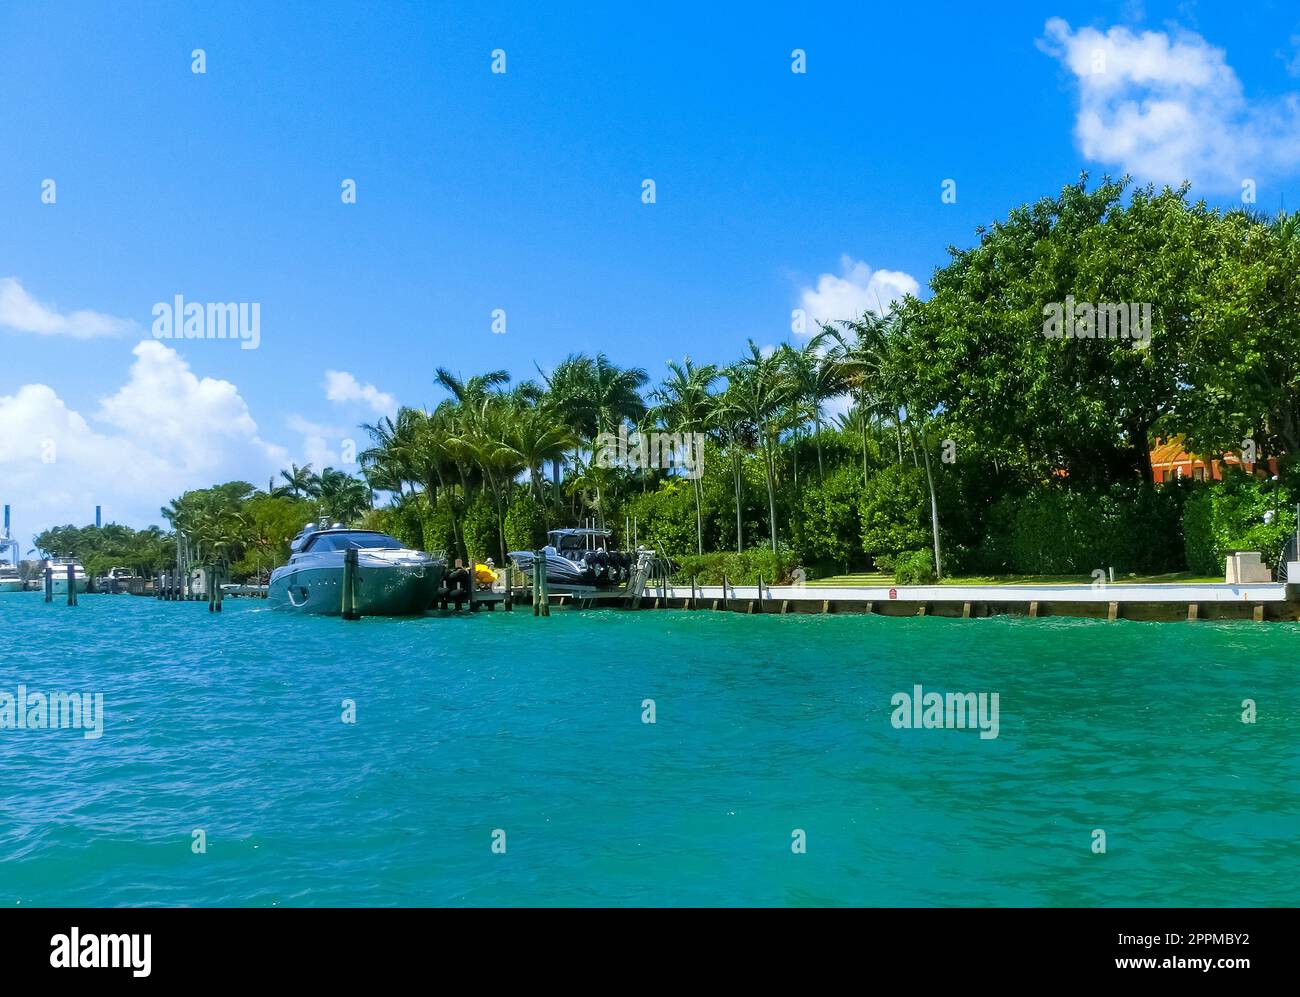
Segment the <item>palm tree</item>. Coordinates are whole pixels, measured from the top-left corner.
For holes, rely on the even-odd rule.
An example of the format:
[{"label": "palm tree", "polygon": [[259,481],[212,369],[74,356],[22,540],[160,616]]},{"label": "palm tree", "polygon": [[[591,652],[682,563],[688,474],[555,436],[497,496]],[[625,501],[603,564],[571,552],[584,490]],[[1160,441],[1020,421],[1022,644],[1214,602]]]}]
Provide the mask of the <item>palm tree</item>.
[{"label": "palm tree", "polygon": [[372,495],[366,483],[345,472],[331,468],[324,468],[319,479],[318,499],[322,514],[331,521],[349,523],[359,519],[372,505]]},{"label": "palm tree", "polygon": [[[887,404],[885,398],[887,361],[886,354],[890,319],[872,312],[866,312],[860,319],[840,322],[841,329],[823,325],[823,331],[834,344],[828,361],[835,369],[838,382],[847,388],[864,414],[861,447],[864,485],[868,476],[868,451],[865,414],[874,408],[878,410]],[[895,405],[890,412],[894,419],[898,445],[898,459],[902,463],[901,430],[898,419],[898,409]]]},{"label": "palm tree", "polygon": [[290,470],[281,470],[280,475],[287,483],[284,490],[296,497],[316,495],[319,484],[317,477],[312,472],[310,463],[300,468],[295,464],[291,464]]},{"label": "palm tree", "polygon": [[[716,365],[696,367],[689,356],[681,363],[668,361],[670,375],[651,396],[659,405],[657,412],[671,431],[694,434],[705,432],[717,403],[709,388],[721,377]],[[703,555],[702,500],[702,467],[694,470],[692,482],[695,500],[697,527],[697,552]]]},{"label": "palm tree", "polygon": [[824,466],[821,442],[822,424],[822,409],[825,402],[844,390],[846,386],[845,372],[835,355],[827,350],[827,345],[835,343],[834,334],[823,328],[800,349],[787,344],[782,348],[782,357],[790,380],[794,404],[804,407],[813,419],[819,479],[824,478]]},{"label": "palm tree", "polygon": [[730,406],[757,429],[759,442],[764,459],[768,491],[770,536],[773,554],[777,554],[777,534],[775,496],[776,453],[781,427],[781,416],[792,390],[778,352],[763,353],[752,339],[748,343],[750,354],[727,370],[729,386],[724,396],[724,405]]}]

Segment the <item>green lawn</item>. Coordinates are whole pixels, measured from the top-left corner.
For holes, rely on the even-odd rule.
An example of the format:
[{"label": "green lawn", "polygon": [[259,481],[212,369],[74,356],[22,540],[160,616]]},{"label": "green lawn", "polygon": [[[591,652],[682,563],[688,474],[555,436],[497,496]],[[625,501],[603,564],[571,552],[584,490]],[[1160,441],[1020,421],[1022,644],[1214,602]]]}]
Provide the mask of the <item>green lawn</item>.
[{"label": "green lawn", "polygon": [[[940,585],[1052,585],[1089,584],[1094,580],[1090,575],[1069,576],[1065,575],[1000,575],[996,576],[968,576],[944,578]],[[1179,572],[1158,575],[1116,574],[1115,584],[1223,583],[1223,578],[1198,576],[1188,572]],[[828,587],[833,586],[893,586],[894,582],[892,575],[881,573],[857,573],[807,581],[808,586]]]}]

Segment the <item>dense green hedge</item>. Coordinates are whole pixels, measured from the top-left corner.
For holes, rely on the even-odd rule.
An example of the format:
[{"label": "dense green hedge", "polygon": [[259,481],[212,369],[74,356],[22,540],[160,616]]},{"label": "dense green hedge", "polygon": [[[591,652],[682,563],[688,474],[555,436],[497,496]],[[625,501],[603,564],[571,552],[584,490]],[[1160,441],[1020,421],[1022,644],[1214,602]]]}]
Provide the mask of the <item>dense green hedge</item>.
[{"label": "dense green hedge", "polygon": [[804,485],[790,528],[794,548],[804,560],[817,566],[824,573],[849,571],[852,565],[862,561],[861,537],[862,533],[861,505],[863,489],[863,475],[860,467],[851,463],[837,467],[820,480],[814,478]]},{"label": "dense green hedge", "polygon": [[463,540],[468,554],[477,561],[481,562],[489,558],[500,559],[500,548],[497,515],[493,502],[487,494],[479,493],[472,501],[463,521]]},{"label": "dense green hedge", "polygon": [[1186,490],[1180,486],[1160,487],[1116,486],[1106,490],[1073,488],[1048,483],[1021,495],[1006,495],[989,510],[984,541],[964,558],[959,570],[981,573],[1087,574],[1096,569],[1115,568],[1117,572],[1163,573],[1184,569],[1181,512]]},{"label": "dense green hedge", "polygon": [[[1186,501],[1182,523],[1188,569],[1198,574],[1219,575],[1225,571],[1226,552],[1233,550],[1259,550],[1267,564],[1274,565],[1279,551],[1295,528],[1295,516],[1288,489],[1280,486],[1276,498],[1272,482],[1229,472],[1222,481],[1199,485]],[[1276,501],[1279,513],[1273,523],[1265,524],[1265,514],[1273,510]]]},{"label": "dense green hedge", "polygon": [[928,514],[928,494],[924,471],[909,464],[893,464],[885,467],[870,477],[863,490],[860,508],[862,548],[881,565],[881,556],[896,556],[902,552],[924,548],[932,542]]},{"label": "dense green hedge", "polygon": [[521,491],[515,496],[508,509],[505,519],[505,538],[508,551],[527,550],[537,550],[546,543],[547,516],[542,506],[529,492]]},{"label": "dense green hedge", "polygon": [[742,553],[726,552],[701,555],[682,555],[673,557],[674,569],[673,577],[677,582],[688,583],[693,575],[699,584],[717,585],[722,583],[724,574],[729,583],[752,585],[758,583],[760,574],[765,584],[784,584],[789,582],[796,562],[793,552],[780,548],[778,555],[773,555],[769,547],[747,550]]},{"label": "dense green hedge", "polygon": [[916,550],[901,553],[894,560],[894,575],[896,583],[903,585],[925,585],[934,583],[936,579],[932,550]]}]

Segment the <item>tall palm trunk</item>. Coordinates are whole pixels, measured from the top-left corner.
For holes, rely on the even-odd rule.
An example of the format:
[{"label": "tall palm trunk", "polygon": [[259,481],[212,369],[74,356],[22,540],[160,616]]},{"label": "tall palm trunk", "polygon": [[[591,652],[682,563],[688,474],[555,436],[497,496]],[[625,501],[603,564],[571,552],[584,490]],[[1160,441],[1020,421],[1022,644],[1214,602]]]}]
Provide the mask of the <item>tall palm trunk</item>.
[{"label": "tall palm trunk", "polygon": [[735,492],[736,508],[737,543],[737,553],[743,553],[743,530],[741,486],[742,482],[742,472],[739,452],[733,452],[733,479]]},{"label": "tall palm trunk", "polygon": [[819,481],[824,479],[823,455],[820,437],[821,429],[820,411],[818,407],[814,414],[814,420],[815,426],[814,435],[818,467],[818,475]]},{"label": "tall palm trunk", "polygon": [[693,479],[695,499],[697,526],[697,553],[703,555],[702,526],[702,509],[701,494],[702,490],[699,477],[698,476]]},{"label": "tall palm trunk", "polygon": [[774,557],[777,553],[777,542],[774,469],[775,457],[773,451],[774,442],[769,439],[765,447],[767,487],[769,499],[770,527],[771,544]]},{"label": "tall palm trunk", "polygon": [[929,494],[931,511],[933,546],[936,578],[941,580],[943,576],[941,553],[939,517],[937,506],[937,501],[931,469],[931,465],[923,426],[922,431],[922,450]]}]

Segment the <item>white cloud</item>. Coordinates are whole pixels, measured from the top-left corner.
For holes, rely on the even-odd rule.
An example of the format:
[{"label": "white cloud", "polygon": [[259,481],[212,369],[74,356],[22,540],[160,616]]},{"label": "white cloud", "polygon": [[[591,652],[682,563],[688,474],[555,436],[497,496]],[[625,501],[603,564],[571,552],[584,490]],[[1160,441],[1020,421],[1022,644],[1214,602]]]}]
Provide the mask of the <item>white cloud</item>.
[{"label": "white cloud", "polygon": [[362,402],[371,408],[376,414],[391,416],[397,413],[397,400],[390,394],[381,391],[369,383],[362,384],[351,373],[344,371],[330,370],[325,372],[325,382],[326,396],[329,401],[340,404],[354,402]]},{"label": "white cloud", "polygon": [[918,282],[907,273],[882,269],[874,270],[863,261],[855,261],[846,254],[841,257],[839,275],[827,273],[819,275],[815,286],[802,289],[800,296],[800,306],[808,316],[808,333],[816,332],[819,323],[858,319],[868,311],[883,314],[893,302],[908,294],[916,295],[920,289]]},{"label": "white cloud", "polygon": [[[340,427],[316,423],[294,413],[287,421],[288,428],[302,437],[301,451],[305,463],[310,464],[317,473],[327,466],[343,470],[356,471],[355,453],[364,447],[357,440],[357,433]],[[351,443],[353,462],[345,461],[343,451]]]},{"label": "white cloud", "polygon": [[1238,76],[1226,60],[1226,53],[1192,31],[1136,31],[1116,26],[1104,32],[1086,26],[1075,30],[1061,18],[1047,20],[1044,37],[1037,42],[1041,50],[1058,59],[1075,78],[1080,93],[1074,136],[1082,155],[1143,179],[1175,185],[1189,179],[1197,189],[1240,192],[1242,180],[1294,173],[1300,150],[1300,95],[1290,93],[1279,99],[1247,100]]},{"label": "white cloud", "polygon": [[17,331],[47,335],[64,335],[80,339],[122,334],[137,327],[134,322],[86,309],[61,314],[54,306],[41,303],[31,296],[16,277],[0,278],[0,325]]},{"label": "white cloud", "polygon": [[158,509],[185,490],[240,478],[260,485],[288,461],[285,449],[263,440],[243,398],[231,382],[196,376],[178,353],[158,341],[144,340],[133,349],[135,358],[124,386],[102,400],[99,410],[90,420],[68,406],[51,387],[43,384],[24,384],[12,395],[0,396],[0,477],[14,509],[16,531],[29,536],[47,526],[92,522],[95,504],[104,506],[106,519],[138,526],[162,522]]}]

